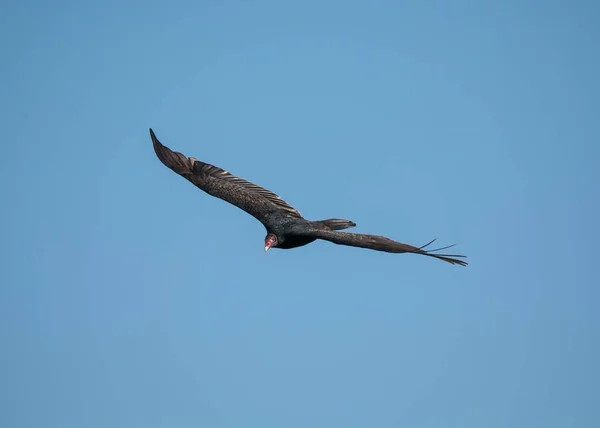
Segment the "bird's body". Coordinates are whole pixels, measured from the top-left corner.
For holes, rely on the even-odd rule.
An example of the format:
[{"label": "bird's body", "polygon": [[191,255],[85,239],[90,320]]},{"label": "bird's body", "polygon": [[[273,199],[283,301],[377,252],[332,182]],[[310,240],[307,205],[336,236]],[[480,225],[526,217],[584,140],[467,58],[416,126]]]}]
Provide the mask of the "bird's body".
[{"label": "bird's body", "polygon": [[317,221],[310,221],[301,216],[299,212],[275,194],[261,187],[235,176],[220,168],[174,151],[161,144],[150,128],[150,133],[156,155],[163,164],[207,193],[235,205],[260,221],[268,231],[265,240],[265,251],[271,248],[290,249],[300,247],[321,239],[338,244],[365,248],[392,253],[415,253],[437,258],[453,264],[468,265],[465,261],[458,259],[465,256],[440,254],[423,249],[430,244],[420,247],[415,247],[397,242],[381,236],[338,232],[356,226],[352,221],[340,219],[332,219]]},{"label": "bird's body", "polygon": [[274,234],[277,238],[277,246],[274,248],[287,249],[291,249],[306,245],[315,241],[316,237],[309,236],[307,233],[314,228],[310,221],[303,219],[275,217],[265,225],[268,234]]}]

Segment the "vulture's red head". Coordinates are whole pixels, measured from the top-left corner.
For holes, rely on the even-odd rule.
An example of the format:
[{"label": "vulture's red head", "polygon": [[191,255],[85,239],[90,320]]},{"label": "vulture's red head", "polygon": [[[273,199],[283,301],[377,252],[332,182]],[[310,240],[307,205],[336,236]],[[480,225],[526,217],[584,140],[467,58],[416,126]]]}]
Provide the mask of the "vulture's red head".
[{"label": "vulture's red head", "polygon": [[271,247],[275,247],[277,244],[277,237],[273,234],[269,233],[265,238],[265,252],[268,251]]}]

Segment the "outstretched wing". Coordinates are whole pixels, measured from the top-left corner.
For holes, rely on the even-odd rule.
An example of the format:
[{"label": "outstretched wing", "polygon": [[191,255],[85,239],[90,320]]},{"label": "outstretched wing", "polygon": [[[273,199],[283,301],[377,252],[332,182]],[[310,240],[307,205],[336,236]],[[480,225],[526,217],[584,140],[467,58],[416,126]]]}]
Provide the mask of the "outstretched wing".
[{"label": "outstretched wing", "polygon": [[436,258],[452,264],[457,264],[465,267],[468,263],[458,259],[466,257],[462,255],[456,255],[433,253],[436,251],[442,250],[451,247],[451,246],[428,251],[424,249],[434,241],[432,241],[421,247],[416,247],[394,241],[385,237],[373,235],[340,232],[329,230],[316,230],[309,233],[313,236],[319,239],[326,240],[341,245],[351,246],[392,253],[411,253],[424,255]]},{"label": "outstretched wing", "polygon": [[179,152],[175,152],[160,143],[151,128],[150,133],[156,155],[163,164],[178,174],[182,176],[207,193],[230,203],[238,207],[256,218],[264,224],[272,215],[284,215],[293,217],[302,218],[299,212],[284,201],[277,195],[261,187],[235,176],[220,168],[197,160],[192,157],[188,158]]}]

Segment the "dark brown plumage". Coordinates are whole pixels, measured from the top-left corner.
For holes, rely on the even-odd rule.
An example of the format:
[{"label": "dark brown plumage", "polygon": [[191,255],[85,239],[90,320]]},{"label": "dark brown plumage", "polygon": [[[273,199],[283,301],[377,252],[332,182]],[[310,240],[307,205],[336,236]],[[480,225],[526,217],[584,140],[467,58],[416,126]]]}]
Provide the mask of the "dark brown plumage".
[{"label": "dark brown plumage", "polygon": [[467,262],[459,259],[466,256],[433,253],[451,246],[432,250],[425,250],[433,241],[420,248],[397,242],[381,236],[340,232],[337,231],[357,226],[353,221],[338,219],[331,219],[319,221],[310,221],[303,218],[298,211],[272,192],[231,174],[225,170],[173,151],[159,142],[151,128],[150,133],[156,155],[163,164],[207,193],[235,205],[260,221],[266,227],[265,251],[271,248],[289,249],[299,247],[320,239],[337,244],[364,248],[391,253],[411,253],[429,256],[454,264],[466,266]]}]

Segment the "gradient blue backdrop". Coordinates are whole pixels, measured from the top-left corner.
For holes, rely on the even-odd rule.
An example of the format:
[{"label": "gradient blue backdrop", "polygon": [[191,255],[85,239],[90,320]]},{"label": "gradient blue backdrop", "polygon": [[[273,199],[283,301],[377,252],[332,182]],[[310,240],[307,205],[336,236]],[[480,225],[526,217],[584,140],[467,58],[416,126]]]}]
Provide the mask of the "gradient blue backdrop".
[{"label": "gradient blue backdrop", "polygon": [[[53,2],[8,0],[0,13],[2,154],[1,159],[0,426],[8,428],[289,427],[526,427],[600,427],[600,329],[597,257],[599,207],[600,111],[598,3],[590,1],[391,1]],[[357,232],[384,234],[404,242],[421,245],[435,236],[470,256],[467,269],[419,256],[385,254],[321,243],[291,251],[263,252],[264,227],[243,212],[200,191],[164,167],[154,155],[148,133],[150,126],[167,146],[219,166],[276,192],[311,219],[345,217],[358,223]]]}]

